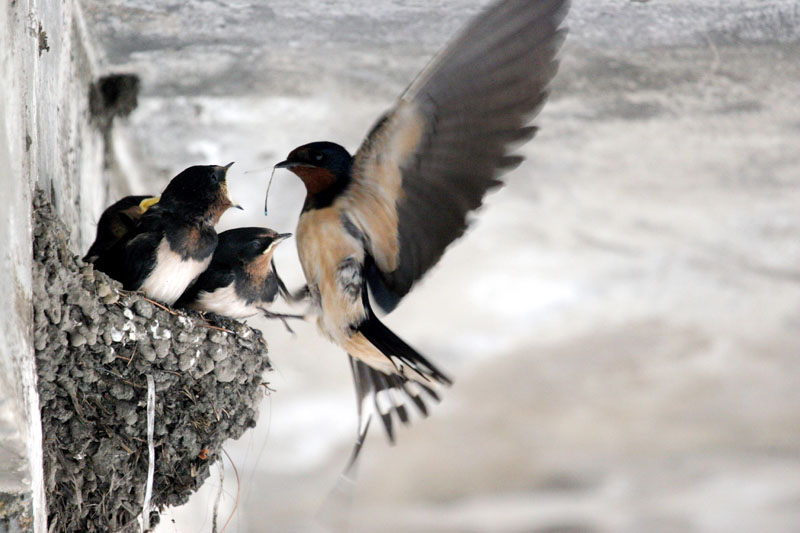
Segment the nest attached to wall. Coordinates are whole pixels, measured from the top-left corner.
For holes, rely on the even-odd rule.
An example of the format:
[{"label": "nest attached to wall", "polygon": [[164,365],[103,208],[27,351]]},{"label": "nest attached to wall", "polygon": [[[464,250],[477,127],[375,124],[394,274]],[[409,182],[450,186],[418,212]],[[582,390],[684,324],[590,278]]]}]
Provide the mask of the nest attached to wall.
[{"label": "nest attached to wall", "polygon": [[119,284],[81,261],[68,249],[67,231],[39,191],[34,200],[34,257],[33,280],[34,336],[43,431],[44,473],[50,531],[139,531],[137,518],[142,512],[149,465],[147,429],[147,375],[152,376],[155,386],[155,474],[152,489],[150,525],[158,523],[158,510],[183,503],[204,482],[226,439],[236,439],[256,423],[258,407],[267,389],[261,375],[270,368],[266,345],[260,332],[231,319],[210,323],[198,313],[164,310],[136,293],[122,291]]}]

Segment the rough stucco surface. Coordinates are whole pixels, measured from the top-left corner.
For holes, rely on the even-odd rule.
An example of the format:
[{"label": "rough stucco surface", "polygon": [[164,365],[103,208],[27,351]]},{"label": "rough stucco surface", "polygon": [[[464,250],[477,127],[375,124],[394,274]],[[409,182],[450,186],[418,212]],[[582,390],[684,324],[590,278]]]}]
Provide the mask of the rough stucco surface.
[{"label": "rough stucco surface", "polygon": [[[157,307],[137,294],[122,292],[116,282],[79,261],[71,251],[66,238],[68,231],[39,193],[35,200],[33,292],[35,315],[34,337],[44,436],[44,465],[50,531],[74,532],[140,531],[136,519],[143,506],[148,464],[146,417],[146,375],[154,377],[156,396],[154,441],[156,457],[152,504],[155,510],[184,503],[209,475],[209,466],[220,458],[221,447],[227,439],[240,437],[247,428],[254,426],[266,387],[261,375],[270,367],[261,333],[235,321],[224,320],[213,326],[197,314],[176,313]],[[158,512],[153,511],[150,524],[158,523]]]},{"label": "rough stucco surface", "polygon": [[41,431],[36,390],[32,336],[31,263],[31,192],[40,175],[47,176],[40,181],[75,234],[101,197],[81,195],[82,184],[98,191],[102,165],[101,136],[89,123],[85,88],[91,77],[91,64],[81,21],[72,1],[43,0],[14,0],[0,5],[0,124],[0,195],[5,211],[0,220],[0,240],[4,254],[0,258],[0,306],[3,310],[0,353],[0,493],[21,494],[30,505],[32,520],[5,523],[0,517],[0,531],[5,527],[46,531],[41,463]]},{"label": "rough stucco surface", "polygon": [[[31,199],[34,186],[38,184],[53,204],[60,218],[67,222],[67,233],[73,243],[82,246],[94,231],[95,216],[111,190],[126,192],[125,184],[115,166],[104,164],[106,133],[90,115],[89,92],[97,67],[79,5],[73,0],[12,0],[0,4],[0,194],[5,211],[0,220],[0,237],[3,253],[0,257],[0,308],[4,310],[0,328],[0,459],[0,502],[0,528],[46,531],[42,477],[41,429],[34,363],[32,336],[31,258],[32,248]],[[20,521],[8,502],[24,502],[29,514]]]}]

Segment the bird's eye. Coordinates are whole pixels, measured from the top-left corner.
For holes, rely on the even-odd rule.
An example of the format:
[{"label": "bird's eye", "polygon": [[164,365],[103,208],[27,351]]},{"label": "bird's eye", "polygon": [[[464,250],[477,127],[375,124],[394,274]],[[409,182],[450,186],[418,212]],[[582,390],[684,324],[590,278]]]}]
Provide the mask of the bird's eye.
[{"label": "bird's eye", "polygon": [[314,159],[317,161],[321,161],[324,157],[325,156],[321,153],[318,153],[314,155]]}]

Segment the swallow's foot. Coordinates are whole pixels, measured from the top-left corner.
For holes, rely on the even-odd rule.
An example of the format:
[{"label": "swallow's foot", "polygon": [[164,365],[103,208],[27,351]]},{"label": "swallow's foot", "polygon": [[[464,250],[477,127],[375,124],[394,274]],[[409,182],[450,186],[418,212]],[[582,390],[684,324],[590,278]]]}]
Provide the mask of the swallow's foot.
[{"label": "swallow's foot", "polygon": [[263,313],[266,318],[275,319],[279,319],[283,324],[289,333],[294,334],[293,329],[288,325],[287,319],[299,319],[303,320],[305,316],[293,314],[274,313],[262,307],[259,307],[259,310]]}]

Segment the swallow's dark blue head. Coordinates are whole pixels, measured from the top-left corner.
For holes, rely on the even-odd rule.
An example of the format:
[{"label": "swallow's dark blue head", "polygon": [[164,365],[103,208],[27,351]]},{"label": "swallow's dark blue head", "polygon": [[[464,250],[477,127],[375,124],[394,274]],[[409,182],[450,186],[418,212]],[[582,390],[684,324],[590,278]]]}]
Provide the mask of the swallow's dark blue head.
[{"label": "swallow's dark blue head", "polygon": [[286,160],[277,164],[274,168],[287,168],[297,175],[304,183],[310,196],[322,193],[332,188],[338,190],[343,188],[349,180],[352,158],[345,148],[335,143],[324,141],[306,144],[291,151]]},{"label": "swallow's dark blue head", "polygon": [[232,163],[225,166],[218,166],[214,165],[189,167],[173,178],[163,192],[159,204],[159,209],[174,209],[189,217],[213,217],[215,223],[224,212],[230,207],[239,207],[230,199],[226,180],[226,174]]}]

